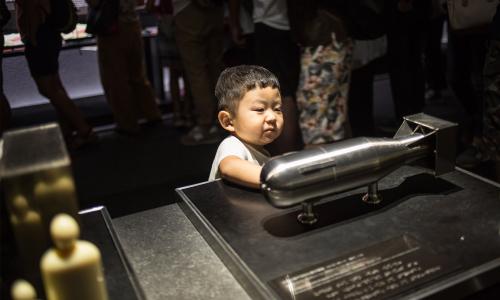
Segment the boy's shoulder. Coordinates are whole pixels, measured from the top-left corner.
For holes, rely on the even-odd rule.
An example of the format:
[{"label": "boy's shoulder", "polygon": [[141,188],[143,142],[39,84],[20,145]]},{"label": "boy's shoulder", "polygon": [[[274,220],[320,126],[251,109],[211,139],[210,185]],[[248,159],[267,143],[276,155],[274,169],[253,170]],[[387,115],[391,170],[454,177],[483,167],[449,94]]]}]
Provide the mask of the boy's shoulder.
[{"label": "boy's shoulder", "polygon": [[223,139],[219,145],[219,149],[230,147],[228,148],[237,147],[245,147],[244,143],[236,137],[232,135],[228,135],[224,140]]},{"label": "boy's shoulder", "polygon": [[219,145],[217,151],[218,155],[235,155],[240,157],[247,160],[250,155],[251,157],[250,152],[251,152],[249,148],[245,143],[235,136],[231,135],[230,135],[224,139]]},{"label": "boy's shoulder", "polygon": [[261,165],[265,162],[270,158],[270,154],[265,150],[260,151],[251,146],[234,136],[230,135],[221,142],[217,151],[217,156],[222,157],[233,155],[239,157],[242,159],[250,161],[254,161]]}]

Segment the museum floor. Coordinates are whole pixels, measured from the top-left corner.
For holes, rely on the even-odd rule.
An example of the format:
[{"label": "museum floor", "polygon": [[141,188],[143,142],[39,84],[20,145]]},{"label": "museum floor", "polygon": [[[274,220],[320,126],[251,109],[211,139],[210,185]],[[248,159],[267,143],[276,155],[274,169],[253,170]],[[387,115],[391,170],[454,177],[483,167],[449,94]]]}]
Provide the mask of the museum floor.
[{"label": "museum floor", "polygon": [[[75,100],[77,104],[96,128],[100,139],[100,143],[71,153],[72,165],[80,203],[82,209],[98,205],[105,205],[113,218],[176,202],[174,188],[201,182],[206,180],[217,145],[184,146],[180,144],[179,139],[183,132],[173,128],[168,108],[164,108],[164,123],[156,127],[144,129],[143,134],[136,137],[128,137],[116,134],[113,130],[111,114],[103,96]],[[375,83],[375,117],[379,136],[391,136],[396,128],[392,111],[388,79],[382,75],[378,77]],[[14,128],[55,121],[55,115],[50,105],[38,105],[14,109],[13,124]],[[448,95],[443,103],[427,105],[424,112],[454,121],[459,111],[453,98]],[[482,165],[472,171],[491,178],[493,173],[491,166]]]}]

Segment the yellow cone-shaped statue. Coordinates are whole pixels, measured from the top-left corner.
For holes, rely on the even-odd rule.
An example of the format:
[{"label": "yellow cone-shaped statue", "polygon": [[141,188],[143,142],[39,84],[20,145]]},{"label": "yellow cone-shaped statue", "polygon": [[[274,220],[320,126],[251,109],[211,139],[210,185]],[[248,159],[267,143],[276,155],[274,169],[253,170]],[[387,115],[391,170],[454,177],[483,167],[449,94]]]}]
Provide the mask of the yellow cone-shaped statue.
[{"label": "yellow cone-shaped statue", "polygon": [[26,280],[18,279],[13,284],[11,290],[11,296],[13,300],[36,300],[37,298],[36,292],[32,285],[27,281]]},{"label": "yellow cone-shaped statue", "polygon": [[97,247],[93,244],[87,241],[78,240],[79,234],[79,227],[76,221],[70,216],[66,214],[57,214],[51,222],[50,231],[55,247],[46,251],[41,260],[41,272],[46,294],[48,300],[107,300],[108,298],[102,267],[101,254]]}]

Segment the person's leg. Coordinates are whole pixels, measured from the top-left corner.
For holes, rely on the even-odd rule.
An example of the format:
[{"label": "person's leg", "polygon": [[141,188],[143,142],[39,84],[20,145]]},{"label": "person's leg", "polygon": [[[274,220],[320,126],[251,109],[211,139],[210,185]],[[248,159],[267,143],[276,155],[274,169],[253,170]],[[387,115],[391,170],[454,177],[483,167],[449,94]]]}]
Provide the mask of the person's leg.
[{"label": "person's leg", "polygon": [[412,36],[408,32],[401,32],[397,31],[388,35],[388,58],[391,87],[397,123],[401,122],[403,117],[418,112],[422,109],[424,101],[424,85],[420,61],[419,50],[411,47],[418,47],[412,40],[418,37]]},{"label": "person's leg", "polygon": [[282,80],[285,84],[283,88],[282,109],[285,117],[284,121],[284,129],[281,135],[270,145],[270,149],[276,153],[284,153],[294,151],[302,150],[304,146],[302,135],[299,123],[299,113],[296,100],[296,95],[300,73],[300,50],[296,44],[291,39],[289,33],[286,36],[282,35],[280,40],[283,40],[278,44],[282,46],[274,48],[280,67],[280,77],[287,79]]},{"label": "person's leg", "polygon": [[389,19],[390,23],[388,27],[387,40],[387,54],[391,88],[396,116],[398,125],[402,121],[402,117],[420,112],[425,102],[425,85],[423,73],[422,56],[422,41],[423,27],[425,23],[428,1],[421,1],[413,2],[413,6],[409,11],[401,10],[399,5],[399,1],[392,1]]},{"label": "person's leg", "polygon": [[375,124],[373,112],[373,88],[374,74],[373,65],[370,63],[352,71],[349,89],[349,118],[353,136],[355,137],[364,136],[375,136]]},{"label": "person's leg", "polygon": [[255,23],[254,43],[255,63],[268,69],[277,76],[280,83],[282,96],[282,109],[284,117],[284,122],[282,134],[273,142],[266,147],[272,155],[282,154],[288,152],[301,150],[304,146],[302,135],[299,124],[299,118],[298,109],[296,101],[296,93],[298,85],[300,72],[300,50],[296,44],[291,40],[290,31],[277,30],[263,24]]},{"label": "person's leg", "polygon": [[483,133],[482,128],[483,124],[482,122],[484,102],[484,81],[483,72],[487,50],[488,50],[487,39],[485,35],[478,35],[471,37],[471,43],[470,41],[472,55],[470,79],[475,96],[474,109],[476,113],[472,116],[474,127],[474,131],[473,133],[475,137],[480,139]]},{"label": "person's leg", "polygon": [[113,113],[118,132],[119,131],[131,134],[137,134],[140,130],[137,121],[137,110],[132,99],[132,89],[128,80],[127,49],[129,46],[124,41],[122,34],[123,30],[115,34],[97,37],[99,70],[101,81],[105,94],[107,100]]},{"label": "person's leg", "polygon": [[195,5],[191,4],[175,16],[175,33],[177,44],[182,60],[186,76],[191,88],[197,125],[207,131],[214,123],[215,119],[216,103],[214,95],[214,87],[210,80],[211,76],[208,65],[207,48],[207,36],[204,34],[207,26],[211,26],[207,22],[207,15],[214,12],[200,10]]},{"label": "person's leg", "polygon": [[422,112],[425,104],[425,80],[422,56],[422,36],[423,32],[420,23],[411,23],[409,35],[410,37],[409,53],[410,71],[408,80],[411,84],[411,88],[408,95],[409,110],[406,115],[414,114]]},{"label": "person's leg", "polygon": [[300,128],[298,124],[299,117],[297,105],[295,97],[289,96],[283,96],[282,99],[282,110],[284,117],[285,115],[282,134],[272,143],[268,147],[269,151],[274,155],[282,154],[284,153],[302,150],[304,146],[302,139],[302,134]]},{"label": "person's leg", "polygon": [[62,40],[60,33],[55,30],[47,24],[39,25],[36,37],[37,44],[33,45],[28,42],[25,46],[25,54],[31,74],[41,95],[47,98],[54,107],[59,117],[61,124],[61,128],[67,137],[71,137],[74,130],[79,138],[85,139],[93,133],[91,127],[86,121],[83,115],[68,95],[61,81],[58,70],[59,66],[58,61]]},{"label": "person's leg", "polygon": [[484,67],[484,62],[486,47],[484,37],[479,35],[469,35],[465,36],[450,31],[448,37],[449,44],[448,51],[450,62],[450,85],[455,96],[459,101],[464,109],[464,117],[459,121],[461,130],[458,142],[460,152],[457,157],[456,162],[460,167],[471,168],[477,166],[483,158],[480,151],[482,140],[482,122],[483,88],[482,67]]},{"label": "person's leg", "polygon": [[[223,10],[219,9],[220,10],[215,10],[209,14],[207,14],[207,23],[210,27],[206,27],[206,33],[205,33],[207,45],[207,55],[208,65],[209,79],[210,85],[214,90],[219,76],[223,68],[224,37]],[[214,94],[214,91],[211,92]]]},{"label": "person's leg", "polygon": [[217,6],[212,8],[201,9],[191,4],[175,16],[175,33],[177,44],[182,61],[186,77],[189,83],[195,112],[196,125],[185,135],[181,139],[181,143],[185,145],[193,145],[214,143],[219,141],[220,137],[215,126],[216,120],[216,99],[214,95],[215,82],[211,80],[214,72],[210,70],[209,54],[209,48],[212,28],[222,21],[222,7]]},{"label": "person's leg", "polygon": [[135,107],[139,109],[141,115],[151,122],[155,122],[161,120],[161,114],[156,101],[154,91],[146,75],[146,70],[144,56],[144,49],[140,25],[139,21],[123,24],[124,43],[128,44],[127,51],[127,58],[126,63],[128,67],[127,73],[128,79],[128,83],[131,87],[132,91],[132,101]]},{"label": "person's leg", "polygon": [[471,80],[473,72],[473,53],[471,44],[472,40],[470,37],[460,35],[449,29],[448,40],[448,50],[449,82],[451,90],[462,106],[464,110],[464,118],[460,120],[461,132],[459,141],[462,147],[466,147],[472,144],[475,130],[475,117],[478,113],[479,96]]},{"label": "person's leg", "polygon": [[442,45],[442,39],[444,20],[444,16],[439,16],[429,21],[426,27],[425,35],[424,56],[425,74],[428,88],[432,95],[429,96],[437,100],[441,95],[441,91],[446,88],[445,63],[445,58],[441,47]]},{"label": "person's leg", "polygon": [[84,137],[88,136],[92,130],[91,126],[87,123],[82,113],[68,95],[60,79],[59,73],[52,74],[33,78],[41,95],[47,98],[56,110],[62,122],[67,124],[81,136]]}]

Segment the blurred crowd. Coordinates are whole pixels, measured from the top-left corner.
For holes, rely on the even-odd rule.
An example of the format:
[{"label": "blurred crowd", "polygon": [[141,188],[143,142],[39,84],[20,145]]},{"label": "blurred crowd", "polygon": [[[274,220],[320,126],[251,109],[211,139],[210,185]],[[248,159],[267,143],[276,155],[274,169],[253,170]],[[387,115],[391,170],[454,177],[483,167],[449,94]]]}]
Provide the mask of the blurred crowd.
[{"label": "blurred crowd", "polygon": [[[397,125],[404,116],[422,112],[426,104],[443,104],[445,94],[450,93],[463,107],[463,117],[456,121],[460,124],[457,164],[468,168],[486,161],[496,162],[498,174],[500,155],[500,17],[493,6],[484,9],[492,14],[485,23],[461,26],[455,22],[457,11],[448,9],[453,2],[472,3],[476,1],[409,0],[146,0],[87,0],[89,8],[87,31],[97,37],[99,71],[106,98],[113,113],[117,133],[132,136],[141,134],[142,124],[153,125],[163,122],[158,102],[146,74],[141,24],[137,11],[138,6],[157,18],[160,61],[168,67],[173,118],[173,126],[186,130],[180,141],[187,146],[219,142],[221,138],[216,119],[217,100],[214,95],[214,86],[221,71],[226,67],[243,64],[261,65],[273,72],[279,78],[285,119],[284,132],[268,149],[275,155],[357,136],[377,136],[374,116],[373,91],[375,75],[385,73],[389,75]],[[98,137],[81,112],[68,95],[59,77],[58,58],[62,46],[61,33],[73,26],[74,8],[70,0],[43,0],[28,1],[15,0],[16,18],[30,72],[41,95],[47,98],[57,111],[62,129],[69,147],[76,149],[99,141]],[[0,132],[8,128],[11,111],[4,93],[0,89]],[[4,0],[0,0],[1,15],[0,24],[5,25],[10,16]]]}]

